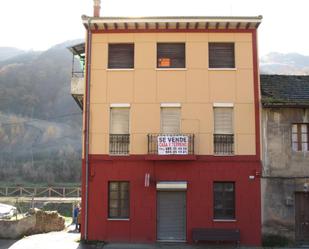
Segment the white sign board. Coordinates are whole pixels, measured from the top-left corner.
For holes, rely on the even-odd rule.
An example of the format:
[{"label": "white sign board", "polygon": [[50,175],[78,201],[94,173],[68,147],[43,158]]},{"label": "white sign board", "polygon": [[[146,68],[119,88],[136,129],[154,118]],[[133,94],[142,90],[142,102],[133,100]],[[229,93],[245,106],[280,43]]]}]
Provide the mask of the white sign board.
[{"label": "white sign board", "polygon": [[158,146],[158,154],[161,155],[184,155],[188,154],[188,151],[189,137],[184,135],[160,135],[162,136],[158,136],[157,140]]}]

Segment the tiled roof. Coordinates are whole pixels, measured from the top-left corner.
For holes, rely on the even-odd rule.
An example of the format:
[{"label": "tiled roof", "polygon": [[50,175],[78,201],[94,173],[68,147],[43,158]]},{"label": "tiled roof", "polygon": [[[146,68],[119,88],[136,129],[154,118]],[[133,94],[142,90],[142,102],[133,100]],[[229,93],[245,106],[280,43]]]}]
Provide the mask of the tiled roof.
[{"label": "tiled roof", "polygon": [[282,75],[260,75],[262,103],[263,107],[309,107],[309,76]]}]

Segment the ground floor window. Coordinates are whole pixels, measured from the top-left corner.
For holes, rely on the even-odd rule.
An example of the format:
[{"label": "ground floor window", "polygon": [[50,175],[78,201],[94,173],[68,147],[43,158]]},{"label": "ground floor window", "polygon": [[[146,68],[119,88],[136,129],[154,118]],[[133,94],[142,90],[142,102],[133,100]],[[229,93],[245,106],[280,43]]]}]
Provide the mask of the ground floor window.
[{"label": "ground floor window", "polygon": [[233,182],[214,182],[213,188],[214,194],[214,219],[235,219],[235,183]]},{"label": "ground floor window", "polygon": [[109,191],[109,200],[108,207],[109,205],[108,213],[108,217],[111,218],[118,218],[122,219],[129,218],[129,182],[127,181],[110,181],[108,185]]}]

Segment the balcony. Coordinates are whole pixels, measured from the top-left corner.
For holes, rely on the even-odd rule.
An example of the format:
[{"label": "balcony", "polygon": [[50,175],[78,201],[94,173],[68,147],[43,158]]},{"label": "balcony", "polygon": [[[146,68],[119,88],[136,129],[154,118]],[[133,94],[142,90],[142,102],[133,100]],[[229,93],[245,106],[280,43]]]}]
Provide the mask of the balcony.
[{"label": "balcony", "polygon": [[78,72],[74,72],[72,75],[71,82],[71,94],[74,99],[81,109],[83,109],[83,104],[84,86],[84,79],[83,74],[82,72],[76,73]]},{"label": "balcony", "polygon": [[129,153],[130,135],[128,134],[110,134],[109,143],[109,151],[110,155],[128,155]]},{"label": "balcony", "polygon": [[156,134],[148,134],[148,159],[153,160],[151,159],[164,160],[168,159],[179,160],[195,160],[194,149],[194,134],[166,134],[158,133]]},{"label": "balcony", "polygon": [[83,109],[83,105],[84,85],[84,77],[85,57],[85,45],[84,43],[80,43],[75,45],[68,48],[71,52],[73,57],[72,60],[72,68],[71,89],[71,94],[74,99],[81,109]]},{"label": "balcony", "polygon": [[214,134],[214,154],[217,155],[234,155],[234,135],[232,134]]}]

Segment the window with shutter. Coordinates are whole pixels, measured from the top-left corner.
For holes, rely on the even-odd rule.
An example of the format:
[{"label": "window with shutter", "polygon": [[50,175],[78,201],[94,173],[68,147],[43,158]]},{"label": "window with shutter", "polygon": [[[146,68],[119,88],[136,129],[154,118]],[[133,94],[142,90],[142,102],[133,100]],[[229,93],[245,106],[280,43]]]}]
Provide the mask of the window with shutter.
[{"label": "window with shutter", "polygon": [[215,134],[233,134],[233,108],[227,107],[215,107],[214,110],[214,128]]},{"label": "window with shutter", "polygon": [[157,68],[185,68],[185,43],[158,43],[157,46]]},{"label": "window with shutter", "polygon": [[303,124],[299,123],[301,124],[293,124],[292,127],[292,149],[295,151],[309,151],[309,124]]},{"label": "window with shutter", "polygon": [[180,108],[178,107],[162,107],[161,110],[161,131],[162,133],[171,134],[175,134],[180,132]]},{"label": "window with shutter", "polygon": [[129,108],[111,108],[110,113],[110,141],[109,148],[110,154],[119,155],[124,155],[129,153]]},{"label": "window with shutter", "polygon": [[234,43],[209,43],[209,68],[235,68],[235,60]]},{"label": "window with shutter", "polygon": [[134,68],[134,44],[109,44],[108,49],[108,68],[111,69],[127,69]]},{"label": "window with shutter", "polygon": [[233,118],[233,108],[229,107],[215,107],[214,110],[214,153],[216,154],[229,155],[234,153],[234,139]]}]

